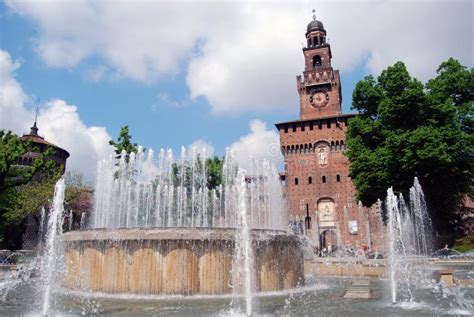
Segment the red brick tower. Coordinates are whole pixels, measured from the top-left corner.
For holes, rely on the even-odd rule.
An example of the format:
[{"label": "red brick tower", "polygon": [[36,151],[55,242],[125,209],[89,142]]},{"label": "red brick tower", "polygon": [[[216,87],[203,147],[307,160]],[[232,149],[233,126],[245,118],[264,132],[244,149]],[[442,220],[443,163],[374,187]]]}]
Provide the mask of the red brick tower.
[{"label": "red brick tower", "polygon": [[332,68],[331,61],[332,56],[330,44],[326,40],[326,30],[313,14],[313,20],[308,24],[306,33],[307,45],[303,50],[305,65],[303,76],[297,76],[297,87],[300,98],[300,119],[276,124],[280,134],[281,150],[285,159],[285,175],[286,191],[292,219],[303,224],[305,234],[319,247],[342,248],[347,246],[372,245],[372,241],[368,210],[359,207],[355,200],[355,189],[349,176],[349,162],[343,153],[345,149],[345,137],[348,121],[355,114],[342,114],[341,109],[342,100],[339,71]]}]

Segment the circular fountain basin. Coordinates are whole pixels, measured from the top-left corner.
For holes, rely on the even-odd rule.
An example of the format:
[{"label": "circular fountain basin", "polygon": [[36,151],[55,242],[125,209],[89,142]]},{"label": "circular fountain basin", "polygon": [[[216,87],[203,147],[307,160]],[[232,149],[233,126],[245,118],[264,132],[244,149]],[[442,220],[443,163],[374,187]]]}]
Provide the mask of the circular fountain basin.
[{"label": "circular fountain basin", "polygon": [[[120,294],[124,293],[139,294],[177,294],[182,295],[205,294],[226,294],[238,292],[242,289],[241,265],[235,256],[236,250],[235,246],[236,228],[168,228],[150,229],[97,229],[64,233],[65,252],[64,257],[66,269],[62,281],[64,287],[77,290],[84,290]],[[282,231],[252,229],[251,234],[253,250],[253,286],[256,291],[274,291],[293,288],[304,283],[303,255],[298,237]]]}]

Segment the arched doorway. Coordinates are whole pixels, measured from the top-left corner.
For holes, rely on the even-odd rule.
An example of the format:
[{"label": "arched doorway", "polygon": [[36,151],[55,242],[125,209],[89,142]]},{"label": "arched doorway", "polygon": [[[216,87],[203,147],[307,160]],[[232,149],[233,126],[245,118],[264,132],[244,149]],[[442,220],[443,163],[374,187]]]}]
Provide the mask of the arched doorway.
[{"label": "arched doorway", "polygon": [[[321,249],[324,248],[327,250],[331,249],[334,250],[337,245],[337,237],[334,231],[332,230],[324,230],[320,235],[320,243]],[[332,246],[331,247],[331,248],[328,247]]]}]

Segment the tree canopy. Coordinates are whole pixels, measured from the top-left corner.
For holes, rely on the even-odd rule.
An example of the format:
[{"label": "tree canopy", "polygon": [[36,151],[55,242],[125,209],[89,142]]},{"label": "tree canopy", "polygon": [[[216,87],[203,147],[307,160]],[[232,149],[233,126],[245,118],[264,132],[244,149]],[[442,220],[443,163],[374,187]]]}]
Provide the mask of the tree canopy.
[{"label": "tree canopy", "polygon": [[133,143],[132,141],[132,137],[130,134],[128,125],[124,125],[126,126],[121,127],[121,129],[118,137],[116,142],[112,140],[109,141],[109,144],[115,147],[115,150],[116,158],[120,158],[122,151],[125,151],[127,153],[126,160],[128,163],[129,155],[129,154],[133,152],[135,153],[138,151],[138,147],[137,143]]},{"label": "tree canopy", "polygon": [[347,155],[351,162],[350,175],[357,189],[357,197],[366,205],[371,205],[379,198],[384,198],[388,187],[392,186],[395,190],[406,194],[416,175],[422,184],[435,227],[440,232],[446,232],[453,229],[459,216],[458,211],[465,195],[472,195],[472,185],[474,169],[474,138],[473,134],[474,106],[473,100],[474,86],[474,69],[468,69],[456,60],[450,58],[439,66],[436,77],[430,80],[424,85],[410,75],[404,63],[398,62],[384,70],[376,80],[372,75],[357,83],[353,95],[352,108],[359,111],[359,115],[350,119],[347,135]]},{"label": "tree canopy", "polygon": [[50,147],[34,160],[30,166],[18,165],[19,158],[28,152],[32,151],[39,152],[31,142],[24,142],[16,135],[10,131],[0,130],[0,246],[14,249],[21,246],[22,225],[25,218],[31,214],[35,215],[41,206],[45,206],[50,200],[53,194],[54,188],[54,184],[63,172],[62,167],[58,165],[52,160],[47,158],[53,154],[54,149]]},{"label": "tree canopy", "polygon": [[[214,157],[205,159],[206,182],[205,182],[208,189],[215,189],[223,183],[222,176],[222,170],[224,162],[224,158],[220,159],[219,157],[215,156]],[[183,184],[186,188],[187,187],[191,186],[192,174],[192,162],[187,161],[185,166]],[[181,183],[180,166],[178,163],[173,163],[172,167],[173,173],[173,177],[174,185],[178,187]],[[194,168],[196,169],[196,173],[199,174],[202,172],[203,165],[201,156],[197,155]]]}]

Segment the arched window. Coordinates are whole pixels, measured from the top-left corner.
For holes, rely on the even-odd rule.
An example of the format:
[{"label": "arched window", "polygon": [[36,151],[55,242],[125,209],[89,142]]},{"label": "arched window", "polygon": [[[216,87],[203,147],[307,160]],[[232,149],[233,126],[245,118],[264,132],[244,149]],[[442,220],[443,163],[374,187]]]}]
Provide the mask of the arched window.
[{"label": "arched window", "polygon": [[326,183],[326,176],[322,176],[322,183]]},{"label": "arched window", "polygon": [[295,178],[294,183],[295,181],[295,185],[298,185],[299,181],[298,178]]},{"label": "arched window", "polygon": [[318,38],[317,37],[313,37],[313,46],[317,46],[318,44]]},{"label": "arched window", "polygon": [[321,56],[320,55],[317,55],[313,56],[313,67],[321,66],[322,64],[321,60]]},{"label": "arched window", "polygon": [[311,175],[308,179],[308,184],[312,184],[312,178]]},{"label": "arched window", "polygon": [[338,175],[340,174],[336,175],[336,181],[339,182],[340,182],[340,175]]}]

